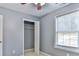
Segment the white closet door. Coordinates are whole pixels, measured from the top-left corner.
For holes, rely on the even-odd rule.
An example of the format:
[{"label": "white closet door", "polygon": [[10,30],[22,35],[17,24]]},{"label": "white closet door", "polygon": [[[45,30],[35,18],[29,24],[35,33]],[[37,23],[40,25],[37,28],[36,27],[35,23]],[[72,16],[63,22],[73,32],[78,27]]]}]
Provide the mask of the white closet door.
[{"label": "white closet door", "polygon": [[3,48],[2,50],[3,44],[3,18],[1,14],[0,17],[0,56],[2,56],[2,52]]}]

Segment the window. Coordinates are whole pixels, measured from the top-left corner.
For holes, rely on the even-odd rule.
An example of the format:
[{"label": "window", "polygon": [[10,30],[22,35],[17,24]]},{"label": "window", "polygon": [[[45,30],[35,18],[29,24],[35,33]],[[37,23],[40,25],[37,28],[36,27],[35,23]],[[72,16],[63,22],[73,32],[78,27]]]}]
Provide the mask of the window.
[{"label": "window", "polygon": [[57,40],[58,38],[57,42],[57,45],[59,45],[71,47],[78,47],[78,33],[57,33],[57,38],[58,36]]},{"label": "window", "polygon": [[77,11],[72,13],[71,13],[63,15],[64,16],[58,16],[56,19],[56,44],[55,45],[59,47],[60,47],[64,48],[62,47],[70,49],[71,48],[79,48],[79,11]]}]

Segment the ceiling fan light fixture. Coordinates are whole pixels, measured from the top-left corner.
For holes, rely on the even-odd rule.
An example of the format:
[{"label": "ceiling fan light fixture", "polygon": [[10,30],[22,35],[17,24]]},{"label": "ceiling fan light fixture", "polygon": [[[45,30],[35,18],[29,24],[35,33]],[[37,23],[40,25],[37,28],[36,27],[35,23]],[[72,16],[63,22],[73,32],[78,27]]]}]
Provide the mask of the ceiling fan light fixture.
[{"label": "ceiling fan light fixture", "polygon": [[[45,3],[44,3],[33,3],[36,5],[37,9],[37,10],[41,10],[44,4],[45,6]],[[24,5],[28,3],[26,3],[21,3],[21,5]]]},{"label": "ceiling fan light fixture", "polygon": [[34,3],[35,5],[40,4],[42,6],[46,4],[44,3]]},{"label": "ceiling fan light fixture", "polygon": [[36,7],[37,5],[37,10],[41,10],[42,8],[41,3],[37,3]]},{"label": "ceiling fan light fixture", "polygon": [[25,5],[27,3],[22,3],[20,4]]},{"label": "ceiling fan light fixture", "polygon": [[37,8],[37,10],[41,10],[44,4],[45,6],[45,3],[44,3],[35,3],[35,4]]}]

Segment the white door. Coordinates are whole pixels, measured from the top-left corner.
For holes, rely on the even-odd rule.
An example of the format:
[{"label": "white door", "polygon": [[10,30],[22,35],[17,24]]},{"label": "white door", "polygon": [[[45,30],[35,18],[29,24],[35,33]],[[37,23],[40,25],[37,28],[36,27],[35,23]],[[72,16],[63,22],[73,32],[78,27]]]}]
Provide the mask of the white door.
[{"label": "white door", "polygon": [[35,46],[34,50],[35,48],[35,53],[39,55],[40,49],[40,23],[41,22],[37,21],[35,23]]},{"label": "white door", "polygon": [[2,46],[3,36],[3,18],[1,14],[0,17],[0,56],[2,56],[2,51],[3,49],[2,50],[3,44]]}]

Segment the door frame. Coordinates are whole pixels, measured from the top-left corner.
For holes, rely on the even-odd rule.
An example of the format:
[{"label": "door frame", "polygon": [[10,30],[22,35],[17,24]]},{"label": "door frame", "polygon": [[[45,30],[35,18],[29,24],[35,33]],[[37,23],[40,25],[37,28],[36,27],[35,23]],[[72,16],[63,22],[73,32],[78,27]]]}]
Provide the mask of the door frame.
[{"label": "door frame", "polygon": [[[23,18],[23,25],[24,23],[24,21],[33,22],[34,22],[34,50],[37,55],[39,55],[40,51],[40,22],[38,21],[33,20],[29,19]],[[24,54],[24,25],[23,26],[23,56]]]},{"label": "door frame", "polygon": [[0,15],[0,23],[1,21],[0,26],[1,28],[0,31],[1,38],[0,36],[1,41],[2,45],[1,43],[2,46],[1,51],[2,49],[0,57],[1,56],[3,56],[3,15]]}]

